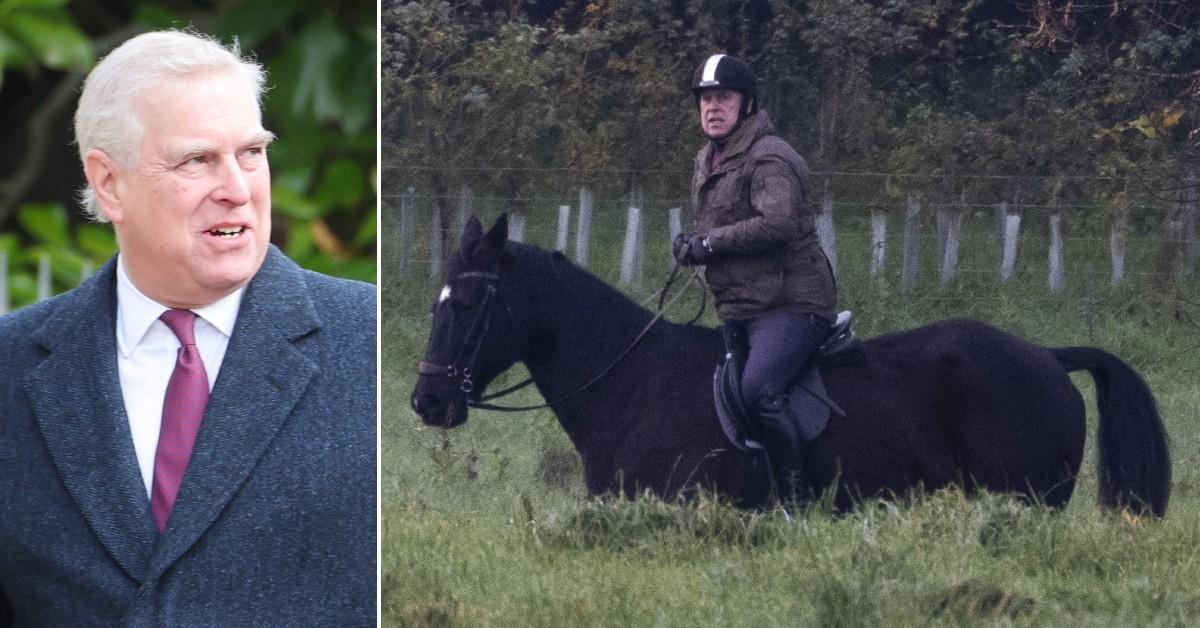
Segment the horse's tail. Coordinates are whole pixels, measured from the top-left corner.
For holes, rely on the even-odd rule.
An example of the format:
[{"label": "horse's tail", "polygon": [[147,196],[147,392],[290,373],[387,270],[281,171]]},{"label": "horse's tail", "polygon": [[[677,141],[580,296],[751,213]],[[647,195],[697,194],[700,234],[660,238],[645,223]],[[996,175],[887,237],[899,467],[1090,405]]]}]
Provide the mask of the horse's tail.
[{"label": "horse's tail", "polygon": [[1170,493],[1171,471],[1167,438],[1153,395],[1142,377],[1120,359],[1102,350],[1088,347],[1051,348],[1053,354],[1068,372],[1088,370],[1096,383],[1098,411],[1100,416],[1098,432],[1098,467],[1099,501],[1106,508],[1130,508],[1139,513],[1149,510],[1159,517],[1165,515]]}]

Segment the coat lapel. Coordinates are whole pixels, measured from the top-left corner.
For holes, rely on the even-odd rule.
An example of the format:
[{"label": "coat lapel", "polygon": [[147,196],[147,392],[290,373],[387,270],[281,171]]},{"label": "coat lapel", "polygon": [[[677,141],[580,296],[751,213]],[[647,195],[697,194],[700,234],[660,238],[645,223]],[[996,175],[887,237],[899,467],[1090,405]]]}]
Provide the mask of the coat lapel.
[{"label": "coat lapel", "polygon": [[295,341],[319,328],[321,323],[308,293],[301,270],[272,246],[262,267],[246,289],[231,339],[208,405],[189,465],[162,541],[153,558],[148,576],[155,577],[163,572],[212,526],[266,451],[317,372],[317,365],[298,348]]},{"label": "coat lapel", "polygon": [[48,357],[25,378],[24,387],[49,452],[67,490],[102,545],[130,577],[140,583],[158,536],[149,515],[149,501],[139,472],[119,382],[116,359],[115,320],[115,257],[87,282],[61,298],[60,305],[34,334],[32,339],[48,351]]}]

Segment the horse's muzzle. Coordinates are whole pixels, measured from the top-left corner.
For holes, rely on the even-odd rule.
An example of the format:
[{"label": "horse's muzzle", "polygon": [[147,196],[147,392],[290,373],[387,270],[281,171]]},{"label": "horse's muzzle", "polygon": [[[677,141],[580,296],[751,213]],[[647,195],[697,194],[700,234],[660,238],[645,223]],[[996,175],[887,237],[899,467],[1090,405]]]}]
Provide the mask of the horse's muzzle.
[{"label": "horse's muzzle", "polygon": [[417,386],[414,390],[410,399],[410,404],[413,410],[421,419],[427,425],[445,428],[451,428],[456,427],[466,422],[468,410],[466,395],[459,393],[449,396],[444,396],[426,391],[419,381]]}]

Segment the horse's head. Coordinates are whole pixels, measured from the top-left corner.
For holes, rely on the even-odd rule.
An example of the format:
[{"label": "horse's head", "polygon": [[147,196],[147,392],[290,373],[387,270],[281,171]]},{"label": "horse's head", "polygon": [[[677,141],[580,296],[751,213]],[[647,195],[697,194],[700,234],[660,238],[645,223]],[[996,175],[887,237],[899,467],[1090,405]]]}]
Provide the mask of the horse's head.
[{"label": "horse's head", "polygon": [[500,275],[508,233],[507,215],[502,215],[485,235],[478,218],[471,217],[465,227],[459,249],[452,255],[447,267],[446,282],[433,306],[430,335],[425,356],[419,366],[419,377],[411,397],[411,406],[426,424],[450,428],[466,422],[469,401],[478,399],[488,383],[517,360],[519,349],[513,324],[513,307],[504,298],[511,292],[502,288]]}]

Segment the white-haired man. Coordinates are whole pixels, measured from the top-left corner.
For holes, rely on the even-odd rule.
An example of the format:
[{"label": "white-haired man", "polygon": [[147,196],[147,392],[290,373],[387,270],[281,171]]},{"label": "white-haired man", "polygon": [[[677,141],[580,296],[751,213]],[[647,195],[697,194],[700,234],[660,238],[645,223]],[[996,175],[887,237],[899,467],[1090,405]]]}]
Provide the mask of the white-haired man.
[{"label": "white-haired man", "polygon": [[375,625],[375,292],[373,286],[303,271],[270,244],[271,196],[267,149],[273,137],[262,125],[260,102],[265,79],[262,67],[212,39],[191,32],[165,31],[143,34],[124,43],[98,64],[86,80],[76,115],[76,136],[86,177],[85,212],[114,227],[120,253],[87,282],[68,293],[0,318],[0,462],[0,620],[0,625]]}]

